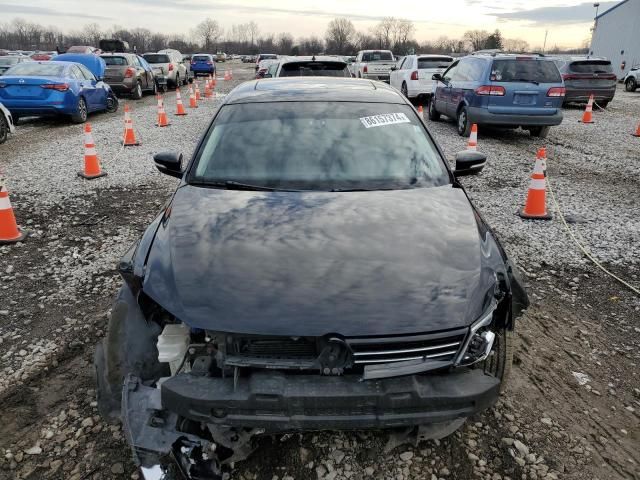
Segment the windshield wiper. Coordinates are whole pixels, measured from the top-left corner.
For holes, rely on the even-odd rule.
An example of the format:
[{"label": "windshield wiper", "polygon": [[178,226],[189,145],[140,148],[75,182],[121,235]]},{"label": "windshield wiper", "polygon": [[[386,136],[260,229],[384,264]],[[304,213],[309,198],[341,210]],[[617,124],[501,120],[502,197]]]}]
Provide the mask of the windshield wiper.
[{"label": "windshield wiper", "polygon": [[512,81],[519,82],[523,82],[532,83],[536,85],[539,85],[539,83],[538,81],[521,78],[517,79],[515,79]]},{"label": "windshield wiper", "polygon": [[202,186],[220,187],[224,187],[229,190],[236,190],[259,191],[298,191],[296,190],[281,189],[267,186],[247,184],[230,180],[220,181],[212,181],[198,180],[191,183]]}]

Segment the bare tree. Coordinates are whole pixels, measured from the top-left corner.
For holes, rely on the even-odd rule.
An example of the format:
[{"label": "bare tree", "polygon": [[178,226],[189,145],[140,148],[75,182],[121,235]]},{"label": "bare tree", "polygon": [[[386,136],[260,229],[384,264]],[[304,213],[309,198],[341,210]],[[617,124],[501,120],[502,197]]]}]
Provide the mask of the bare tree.
[{"label": "bare tree", "polygon": [[250,40],[250,44],[252,48],[254,44],[258,37],[260,33],[260,31],[258,26],[254,21],[250,21],[246,26],[247,33]]},{"label": "bare tree", "polygon": [[474,51],[484,49],[487,42],[487,40],[490,35],[487,31],[483,30],[469,30],[464,33],[463,37],[464,39]]},{"label": "bare tree", "polygon": [[104,38],[104,34],[100,27],[99,23],[91,23],[84,26],[82,33],[84,39],[87,45],[97,46],[101,38]]},{"label": "bare tree", "polygon": [[217,21],[207,18],[195,27],[195,35],[202,40],[204,50],[209,53],[216,44],[223,32]]},{"label": "bare tree", "polygon": [[503,39],[503,47],[506,51],[513,52],[526,52],[530,50],[529,43],[521,39]]},{"label": "bare tree", "polygon": [[346,53],[356,32],[355,28],[352,22],[345,18],[335,18],[329,23],[326,34],[326,39],[327,47],[330,51],[340,54]]},{"label": "bare tree", "polygon": [[290,54],[293,46],[294,40],[291,34],[284,32],[281,33],[276,36],[276,45],[277,53],[282,54],[286,54],[286,55]]},{"label": "bare tree", "polygon": [[394,19],[392,27],[393,44],[392,48],[395,50],[406,48],[409,42],[413,40],[413,38],[415,31],[415,27],[413,23],[409,20],[405,19]]},{"label": "bare tree", "polygon": [[319,37],[312,36],[308,38],[303,38],[299,39],[298,43],[300,48],[300,53],[306,55],[312,55],[320,53],[324,50],[324,45],[323,41]]},{"label": "bare tree", "polygon": [[379,43],[378,48],[390,49],[392,45],[393,38],[393,34],[395,23],[395,17],[386,17],[376,25],[372,29],[372,34],[377,38]]}]

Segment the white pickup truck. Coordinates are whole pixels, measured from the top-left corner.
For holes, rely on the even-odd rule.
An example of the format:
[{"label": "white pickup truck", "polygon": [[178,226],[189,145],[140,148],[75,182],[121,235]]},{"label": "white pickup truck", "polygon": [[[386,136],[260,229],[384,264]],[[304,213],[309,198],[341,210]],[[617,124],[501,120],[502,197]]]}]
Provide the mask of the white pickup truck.
[{"label": "white pickup truck", "polygon": [[391,68],[396,64],[392,52],[388,50],[364,50],[358,52],[355,62],[351,65],[352,73],[355,77],[360,78],[383,81],[389,83]]}]

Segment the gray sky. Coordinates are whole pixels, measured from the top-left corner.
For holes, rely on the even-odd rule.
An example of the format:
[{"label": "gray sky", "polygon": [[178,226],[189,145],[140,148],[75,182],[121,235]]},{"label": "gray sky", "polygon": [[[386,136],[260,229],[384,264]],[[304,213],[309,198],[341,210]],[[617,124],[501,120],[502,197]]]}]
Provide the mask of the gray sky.
[{"label": "gray sky", "polygon": [[[168,33],[188,33],[198,22],[207,17],[215,19],[227,30],[233,24],[255,21],[263,32],[288,32],[295,36],[324,35],[326,25],[331,18],[341,16],[350,18],[358,30],[367,30],[384,16],[406,17],[415,22],[417,40],[432,40],[442,35],[457,37],[469,29],[500,29],[506,38],[523,38],[534,47],[543,43],[545,30],[549,30],[547,45],[577,46],[590,36],[590,28],[595,12],[592,2],[541,0],[535,2],[520,0],[495,1],[477,0],[418,1],[414,0],[322,0],[174,0],[55,0],[25,0],[18,4],[0,0],[0,22],[17,17],[66,30],[80,29],[86,23],[97,22],[107,27],[117,24],[126,27],[143,27]],[[600,2],[600,13],[612,6],[617,2]]]}]

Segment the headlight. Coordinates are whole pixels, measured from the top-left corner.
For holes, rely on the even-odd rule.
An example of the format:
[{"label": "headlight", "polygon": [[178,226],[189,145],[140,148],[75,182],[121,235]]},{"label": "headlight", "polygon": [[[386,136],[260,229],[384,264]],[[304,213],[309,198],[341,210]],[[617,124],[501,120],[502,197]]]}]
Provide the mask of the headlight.
[{"label": "headlight", "polygon": [[494,302],[486,313],[470,327],[470,332],[458,356],[455,361],[455,366],[468,366],[486,359],[490,354],[495,337],[494,333],[488,329],[493,320],[493,316],[496,306]]}]

